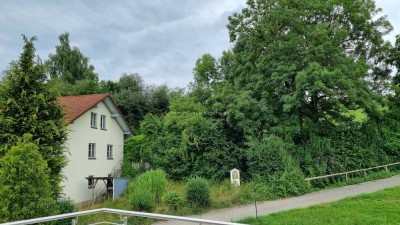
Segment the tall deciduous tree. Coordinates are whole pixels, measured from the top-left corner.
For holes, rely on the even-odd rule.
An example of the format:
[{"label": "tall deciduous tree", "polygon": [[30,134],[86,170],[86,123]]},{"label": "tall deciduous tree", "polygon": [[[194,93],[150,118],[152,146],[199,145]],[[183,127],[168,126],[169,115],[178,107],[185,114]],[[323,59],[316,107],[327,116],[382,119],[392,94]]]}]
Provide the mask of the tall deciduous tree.
[{"label": "tall deciduous tree", "polygon": [[0,170],[0,222],[6,222],[29,219],[37,217],[49,216],[57,213],[56,203],[53,194],[51,185],[49,181],[49,168],[39,152],[39,146],[31,142],[31,135],[25,135],[22,141],[10,149],[4,157],[0,161],[2,166]]},{"label": "tall deciduous tree", "polygon": [[266,121],[252,128],[256,133],[264,130],[263,123],[277,130],[281,130],[278,123],[290,119],[295,127],[300,126],[300,134],[306,130],[318,128],[322,131],[353,120],[346,112],[363,109],[368,116],[377,116],[379,107],[376,89],[389,78],[390,70],[385,66],[389,44],[383,41],[382,36],[388,33],[392,28],[386,17],[376,17],[379,12],[372,0],[360,0],[348,1],[342,0],[312,1],[292,0],[250,0],[247,7],[240,13],[236,13],[230,17],[228,26],[231,40],[234,44],[233,54],[229,56],[227,67],[225,76],[227,85],[246,93],[248,99],[256,104],[270,108],[271,114],[261,114],[240,110],[236,114],[242,113],[244,118],[253,118],[259,121]]},{"label": "tall deciduous tree", "polygon": [[49,168],[49,175],[54,195],[59,194],[60,190],[59,183],[61,179],[61,171],[66,162],[63,145],[66,139],[66,133],[62,110],[57,104],[57,94],[51,90],[46,78],[45,69],[40,60],[35,60],[35,48],[33,42],[36,38],[27,39],[24,35],[25,45],[18,61],[11,64],[10,69],[6,71],[5,76],[0,88],[0,158],[4,156],[11,148],[17,144],[19,139],[25,134],[31,134],[33,142],[37,143],[39,147],[39,151]]},{"label": "tall deciduous tree", "polygon": [[400,96],[400,36],[399,34],[396,38],[396,40],[394,48],[392,50],[391,55],[391,59],[397,70],[397,72],[394,77],[393,80],[393,88],[395,92],[396,96]]},{"label": "tall deciduous tree", "polygon": [[63,95],[73,95],[88,94],[99,93],[98,75],[94,71],[94,66],[89,63],[89,59],[82,54],[78,47],[70,47],[69,33],[59,35],[60,45],[56,46],[56,54],[49,54],[49,59],[45,62],[46,68],[46,72],[51,79],[51,84]]},{"label": "tall deciduous tree", "polygon": [[70,47],[69,34],[67,33],[59,35],[60,45],[56,47],[56,54],[50,54],[49,58],[46,62],[46,69],[51,78],[58,78],[68,83],[73,84],[78,81],[83,80],[93,80],[97,81],[98,77],[94,70],[94,66],[89,63],[89,58],[85,57],[80,51],[77,47]]}]

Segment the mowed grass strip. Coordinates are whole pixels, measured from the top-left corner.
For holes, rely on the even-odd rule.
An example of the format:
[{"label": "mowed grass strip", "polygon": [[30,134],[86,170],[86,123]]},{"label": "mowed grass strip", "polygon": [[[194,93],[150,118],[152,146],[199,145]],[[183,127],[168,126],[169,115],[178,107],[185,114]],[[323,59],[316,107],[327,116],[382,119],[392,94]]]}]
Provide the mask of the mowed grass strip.
[{"label": "mowed grass strip", "polygon": [[397,187],[373,193],[361,195],[349,198],[332,203],[324,204],[301,209],[297,209],[256,218],[249,218],[239,221],[240,223],[266,225],[396,225],[400,225],[400,187]]}]

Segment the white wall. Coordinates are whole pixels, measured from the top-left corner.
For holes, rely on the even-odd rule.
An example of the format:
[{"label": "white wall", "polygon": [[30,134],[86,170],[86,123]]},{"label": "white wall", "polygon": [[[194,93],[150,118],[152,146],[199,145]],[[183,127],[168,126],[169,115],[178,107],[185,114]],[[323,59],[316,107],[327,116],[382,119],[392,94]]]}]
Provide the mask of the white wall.
[{"label": "white wall", "polygon": [[[93,193],[93,189],[88,189],[88,181],[84,178],[93,175],[99,177],[106,177],[110,173],[114,174],[114,170],[119,170],[122,163],[124,137],[123,132],[115,120],[116,119],[110,117],[110,113],[103,102],[96,105],[98,106],[88,111],[67,127],[69,131],[67,145],[67,156],[69,161],[67,166],[63,169],[63,173],[66,178],[62,184],[63,188],[63,192],[77,203],[79,203],[92,200]],[[96,159],[88,159],[88,147],[89,143],[96,143]],[[97,129],[91,128],[90,122],[91,118],[91,112],[97,113]],[[96,195],[102,190],[105,191],[105,184],[100,180],[96,185],[94,191]],[[113,160],[107,159],[107,144],[113,145]],[[101,115],[106,115],[106,130],[100,129],[100,119]]]}]

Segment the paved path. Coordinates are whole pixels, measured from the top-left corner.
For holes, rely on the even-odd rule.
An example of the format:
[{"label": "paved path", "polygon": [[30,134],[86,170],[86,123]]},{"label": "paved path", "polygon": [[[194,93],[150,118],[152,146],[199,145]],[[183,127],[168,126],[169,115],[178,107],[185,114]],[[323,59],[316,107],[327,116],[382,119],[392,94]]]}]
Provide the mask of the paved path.
[{"label": "paved path", "polygon": [[[302,208],[310,206],[339,200],[344,198],[361,194],[370,193],[391,187],[400,186],[400,175],[394,177],[373,181],[332,189],[319,191],[296,197],[271,201],[266,201],[258,204],[258,215],[265,215],[297,208]],[[188,217],[207,219],[221,221],[234,221],[248,217],[255,216],[255,209],[254,205],[248,205],[214,211],[201,215],[194,215]],[[162,221],[155,223],[158,225],[177,224],[175,225],[192,224],[194,223],[188,223],[175,221],[161,222]]]}]

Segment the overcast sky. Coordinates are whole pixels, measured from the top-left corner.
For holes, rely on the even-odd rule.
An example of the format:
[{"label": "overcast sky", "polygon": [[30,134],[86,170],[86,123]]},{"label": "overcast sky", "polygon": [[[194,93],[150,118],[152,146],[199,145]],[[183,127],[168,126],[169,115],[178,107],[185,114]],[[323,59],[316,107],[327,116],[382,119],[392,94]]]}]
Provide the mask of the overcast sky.
[{"label": "overcast sky", "polygon": [[[71,44],[78,47],[84,55],[90,58],[90,63],[94,65],[96,71],[101,79],[118,80],[122,73],[139,73],[148,84],[166,84],[172,87],[185,87],[193,78],[192,71],[196,60],[207,52],[218,58],[223,51],[231,47],[226,26],[228,22],[227,17],[236,11],[240,11],[245,5],[246,0],[123,0],[116,1],[96,0],[60,0],[56,1],[46,0],[31,1],[27,0],[0,0],[0,71],[5,70],[11,61],[18,59],[23,43],[20,34],[39,37],[36,43],[37,54],[43,59],[47,59],[49,54],[55,52],[55,46],[59,44],[58,37],[63,32],[69,32]],[[400,0],[376,0],[377,6],[383,8],[383,14],[387,15],[395,29],[386,39],[393,41],[396,34],[400,34]]]}]

